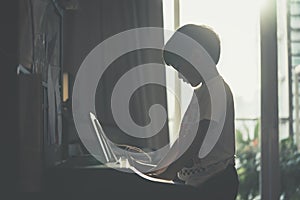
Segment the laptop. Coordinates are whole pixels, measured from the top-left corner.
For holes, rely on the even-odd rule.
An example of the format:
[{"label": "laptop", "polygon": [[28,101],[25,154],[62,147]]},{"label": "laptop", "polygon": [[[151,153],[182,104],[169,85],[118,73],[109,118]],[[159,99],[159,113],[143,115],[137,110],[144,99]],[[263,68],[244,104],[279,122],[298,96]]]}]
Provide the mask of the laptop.
[{"label": "laptop", "polygon": [[[116,168],[124,168],[129,169],[139,176],[150,181],[164,183],[172,184],[176,184],[174,181],[170,180],[166,180],[152,177],[145,174],[140,171],[129,162],[128,158],[120,157],[122,156],[117,156],[113,150],[105,133],[101,125],[98,120],[94,114],[90,112],[90,118],[97,137],[99,144],[104,155],[105,161],[106,161],[105,165],[109,167]],[[145,163],[145,167],[146,166],[148,165],[149,169],[154,169],[156,165],[150,165]]]}]

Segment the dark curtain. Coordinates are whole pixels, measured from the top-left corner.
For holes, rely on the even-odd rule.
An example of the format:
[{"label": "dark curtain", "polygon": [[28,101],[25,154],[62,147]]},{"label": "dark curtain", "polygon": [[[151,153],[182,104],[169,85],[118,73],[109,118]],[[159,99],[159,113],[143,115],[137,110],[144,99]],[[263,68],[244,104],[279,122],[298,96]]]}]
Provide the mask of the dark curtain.
[{"label": "dark curtain", "polygon": [[[102,41],[113,35],[129,29],[141,27],[163,27],[162,0],[111,0],[107,1],[101,0],[79,0],[78,10],[66,11],[64,15],[64,71],[69,73],[71,85],[70,91],[72,91],[72,85],[76,76],[76,73],[80,65],[89,52]],[[112,116],[110,101],[112,91],[115,84],[124,73],[136,66],[148,63],[162,63],[160,50],[147,49],[130,52],[124,55],[115,60],[105,73],[98,85],[96,96],[96,107],[97,115],[104,128],[107,135],[110,139],[117,143],[127,144],[141,147],[145,149],[157,149],[167,144],[169,140],[167,122],[161,131],[157,135],[145,139],[133,137],[128,135],[118,128]],[[167,101],[165,88],[157,85],[147,85],[138,89],[134,94],[131,99],[129,108],[131,116],[136,123],[143,126],[149,123],[149,107],[154,104],[158,104],[162,105],[167,109]],[[74,140],[76,136],[74,129],[69,134],[69,140]],[[165,71],[162,67],[162,72],[158,75],[165,81]],[[135,77],[142,79],[145,74]],[[163,32],[161,40],[163,43]]]},{"label": "dark curtain", "polygon": [[[19,64],[25,67],[29,73],[26,75],[34,79],[34,75],[41,75],[41,83],[35,82],[42,87],[42,100],[41,105],[43,105],[43,120],[39,120],[36,124],[32,123],[28,129],[20,130],[27,134],[29,138],[33,126],[42,126],[43,128],[40,135],[43,139],[43,146],[44,160],[47,166],[51,166],[58,162],[62,159],[61,155],[62,133],[62,114],[61,89],[62,55],[61,46],[62,30],[61,26],[62,22],[62,13],[54,1],[50,0],[20,0],[19,8],[20,18],[20,31],[18,35],[19,39]],[[33,108],[32,112],[28,112],[24,115],[19,116],[21,122],[34,118],[37,114]],[[20,102],[20,110],[27,107],[26,102]],[[39,97],[33,96],[28,95],[28,97],[33,102]],[[30,83],[30,78],[19,81],[26,83],[28,80]],[[26,94],[26,91],[20,91],[20,95]],[[27,87],[28,93],[29,94],[31,88]],[[31,137],[36,137],[34,134]]]}]

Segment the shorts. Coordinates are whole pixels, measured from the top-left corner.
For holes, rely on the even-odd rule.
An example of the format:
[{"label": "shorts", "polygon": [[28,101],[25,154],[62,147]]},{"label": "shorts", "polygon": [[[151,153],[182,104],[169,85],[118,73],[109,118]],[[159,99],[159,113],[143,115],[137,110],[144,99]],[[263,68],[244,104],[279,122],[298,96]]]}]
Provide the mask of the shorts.
[{"label": "shorts", "polygon": [[235,200],[237,196],[238,191],[239,183],[237,172],[237,171],[234,165],[228,165],[226,169],[210,178],[202,184],[201,185],[197,187],[197,194],[199,194],[199,199],[202,200]]}]

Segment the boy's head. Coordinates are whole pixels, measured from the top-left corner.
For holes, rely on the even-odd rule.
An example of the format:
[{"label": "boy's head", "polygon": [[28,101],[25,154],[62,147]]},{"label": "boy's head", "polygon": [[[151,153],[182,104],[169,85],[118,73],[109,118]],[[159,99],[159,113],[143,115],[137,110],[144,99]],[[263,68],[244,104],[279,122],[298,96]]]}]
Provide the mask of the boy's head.
[{"label": "boy's head", "polygon": [[[220,56],[220,40],[217,34],[210,28],[206,26],[201,26],[192,24],[188,24],[183,26],[178,29],[165,45],[165,49],[168,49],[168,47],[174,47],[174,43],[176,43],[175,38],[177,32],[183,33],[197,42],[205,49],[215,63],[216,64],[218,63]],[[166,50],[163,51],[163,56],[166,64],[172,66],[181,73],[185,76],[188,81],[192,86],[196,86],[204,80],[194,67],[186,60],[178,55],[177,55]],[[180,48],[179,46],[174,48]]]}]

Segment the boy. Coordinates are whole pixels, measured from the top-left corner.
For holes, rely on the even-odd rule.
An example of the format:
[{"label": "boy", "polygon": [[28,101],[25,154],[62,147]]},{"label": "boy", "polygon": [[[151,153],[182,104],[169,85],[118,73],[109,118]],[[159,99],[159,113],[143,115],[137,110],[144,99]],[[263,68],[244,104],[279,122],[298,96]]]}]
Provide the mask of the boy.
[{"label": "boy", "polygon": [[[230,88],[218,73],[216,69],[212,69],[216,73],[206,73],[205,77],[195,69],[208,67],[201,64],[198,66],[194,66],[189,62],[180,56],[167,50],[168,49],[181,49],[182,47],[179,35],[184,34],[192,39],[203,47],[214,63],[214,67],[218,63],[220,55],[220,40],[217,34],[211,29],[205,26],[201,26],[189,24],[178,29],[166,44],[163,53],[163,57],[166,64],[171,66],[181,73],[180,78],[189,83],[194,89],[194,95],[184,116],[182,121],[178,140],[172,147],[170,151],[167,155],[160,163],[168,159],[168,156],[174,154],[180,147],[180,139],[187,135],[190,129],[193,129],[191,121],[196,121],[192,118],[199,115],[195,112],[201,112],[197,121],[197,132],[194,139],[185,152],[172,163],[163,168],[151,173],[161,178],[172,179],[178,179],[188,185],[192,185],[198,189],[200,193],[199,199],[214,200],[214,199],[231,200],[235,199],[238,191],[238,178],[234,163],[235,145],[234,108],[233,97]],[[213,134],[209,131],[220,130],[220,135],[217,141],[213,147],[205,157],[200,156],[200,150],[206,134]],[[221,82],[223,86],[225,103],[216,96],[210,94],[210,87],[214,91],[215,85]],[[212,105],[222,107],[224,107],[224,121],[221,120],[222,116],[212,112]],[[197,60],[197,51],[192,47],[187,51],[188,55],[195,54]],[[200,109],[195,109],[197,105]]]}]

